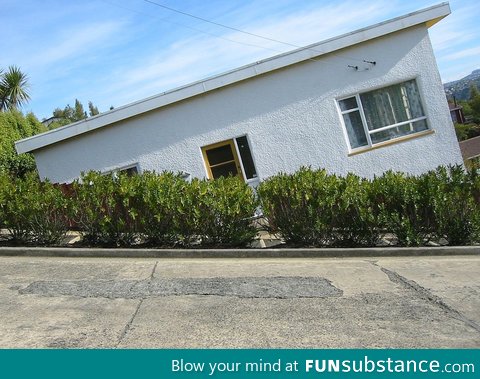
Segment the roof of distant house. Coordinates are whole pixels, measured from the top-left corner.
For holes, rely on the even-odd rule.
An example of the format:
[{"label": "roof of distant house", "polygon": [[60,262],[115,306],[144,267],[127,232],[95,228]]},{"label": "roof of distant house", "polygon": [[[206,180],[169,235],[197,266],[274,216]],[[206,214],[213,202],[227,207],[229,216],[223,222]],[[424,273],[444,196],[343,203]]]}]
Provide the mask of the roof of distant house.
[{"label": "roof of distant house", "polygon": [[448,103],[448,104],[450,111],[454,111],[457,110],[462,109],[464,108],[460,105],[452,103]]},{"label": "roof of distant house", "polygon": [[448,103],[448,108],[450,109],[450,113],[452,111],[456,111],[460,109],[462,109],[464,108],[460,105],[452,103]]},{"label": "roof of distant house", "polygon": [[463,158],[465,160],[471,159],[480,156],[480,136],[479,136],[477,137],[476,137],[459,142],[460,147]]}]

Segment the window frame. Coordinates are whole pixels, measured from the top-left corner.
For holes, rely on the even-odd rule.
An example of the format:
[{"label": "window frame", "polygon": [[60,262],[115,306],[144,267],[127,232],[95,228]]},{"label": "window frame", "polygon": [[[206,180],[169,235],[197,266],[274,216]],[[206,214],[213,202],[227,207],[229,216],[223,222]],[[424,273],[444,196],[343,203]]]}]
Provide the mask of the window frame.
[{"label": "window frame", "polygon": [[[205,166],[208,175],[207,175],[209,179],[214,179],[212,171],[212,167],[215,167],[223,165],[234,162],[238,172],[237,176],[245,177],[242,171],[242,166],[240,162],[239,155],[237,152],[237,147],[233,139],[229,139],[201,147],[201,149]],[[230,146],[233,156],[233,160],[227,161],[217,164],[211,165],[207,155],[207,151],[218,148],[224,146]]]},{"label": "window frame", "polygon": [[116,175],[120,172],[125,171],[129,169],[133,168],[137,169],[135,175],[140,175],[142,172],[140,166],[138,162],[131,164],[122,166],[118,166],[108,170],[102,172],[101,174],[104,175]]},{"label": "window frame", "polygon": [[[368,151],[376,148],[410,139],[433,133],[433,131],[430,126],[426,110],[425,109],[422,91],[417,78],[411,78],[378,87],[371,88],[367,90],[358,92],[346,96],[338,97],[335,101],[345,138],[349,149],[349,153],[356,153],[364,151]],[[361,100],[361,95],[391,87],[399,85],[410,81],[415,81],[419,95],[419,101],[423,109],[424,116],[419,117],[400,122],[375,129],[369,130],[362,101]],[[368,145],[352,148],[350,139],[345,122],[344,115],[355,112],[359,112],[367,142]],[[375,143],[372,142],[372,135],[379,132],[414,123],[425,119],[427,129],[408,134],[402,135],[383,141]],[[354,97],[357,103],[357,107],[345,111],[341,109],[340,102]]]},{"label": "window frame", "polygon": [[[240,167],[240,173],[238,174],[246,183],[259,182],[259,177],[255,160],[252,150],[252,146],[248,134],[241,134],[230,138],[214,143],[202,146],[200,148],[206,173],[209,180],[214,180],[211,170],[206,151],[210,149],[230,144],[234,148],[232,149],[234,156],[235,160]],[[246,176],[244,165],[237,142],[237,138],[245,137],[247,141],[256,175],[256,176],[249,179]]]}]

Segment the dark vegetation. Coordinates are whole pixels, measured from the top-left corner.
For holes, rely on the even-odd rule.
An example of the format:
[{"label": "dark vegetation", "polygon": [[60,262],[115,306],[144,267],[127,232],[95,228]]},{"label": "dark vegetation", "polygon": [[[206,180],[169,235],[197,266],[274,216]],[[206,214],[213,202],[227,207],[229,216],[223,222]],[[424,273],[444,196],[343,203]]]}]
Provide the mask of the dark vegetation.
[{"label": "dark vegetation", "polygon": [[193,180],[189,183],[183,180],[181,176],[170,173],[157,174],[149,173],[135,176],[119,175],[102,175],[91,171],[70,186],[57,186],[46,181],[40,182],[34,174],[29,174],[20,179],[5,175],[0,176],[0,228],[8,229],[10,237],[9,244],[20,245],[43,245],[52,246],[61,244],[69,229],[78,229],[83,236],[83,243],[88,246],[134,246],[181,247],[204,246],[226,247],[245,246],[256,236],[256,229],[251,220],[259,204],[251,188],[237,178],[221,178],[215,181]]},{"label": "dark vegetation", "polygon": [[390,171],[369,181],[349,173],[346,177],[328,174],[324,171],[304,168],[293,174],[279,174],[261,183],[256,193],[238,177],[221,178],[215,181],[197,180],[186,182],[181,176],[167,172],[161,174],[149,173],[133,176],[120,174],[107,175],[91,172],[69,186],[61,186],[39,181],[35,174],[28,174],[20,179],[4,174],[0,176],[0,227],[9,231],[7,244],[59,246],[70,228],[78,230],[83,235],[83,245],[107,247],[125,246],[182,247],[235,247],[248,246],[257,235],[259,223],[252,220],[260,204],[269,232],[280,234],[288,246],[317,247],[362,247],[374,246],[387,236],[395,244],[401,246],[417,246],[433,244],[468,245],[478,242],[480,227],[480,177],[475,170],[467,172],[460,166],[446,168],[442,167],[418,177]]},{"label": "dark vegetation", "polygon": [[446,168],[442,167],[419,176],[412,176],[401,173],[389,171],[371,180],[364,179],[352,174],[342,177],[327,174],[324,170],[301,169],[293,175],[281,174],[271,178],[260,185],[258,192],[262,207],[271,231],[281,233],[287,243],[298,246],[340,246],[344,247],[373,246],[383,237],[387,235],[393,236],[398,246],[419,246],[442,241],[451,245],[470,245],[478,240],[479,226],[480,177],[475,170],[467,172],[460,166]]},{"label": "dark vegetation", "polygon": [[458,123],[455,124],[455,128],[458,140],[461,141],[475,137],[480,136],[480,93],[475,85],[472,85],[469,90],[470,96],[467,100],[456,101],[458,105],[462,106],[466,121],[464,124]]}]

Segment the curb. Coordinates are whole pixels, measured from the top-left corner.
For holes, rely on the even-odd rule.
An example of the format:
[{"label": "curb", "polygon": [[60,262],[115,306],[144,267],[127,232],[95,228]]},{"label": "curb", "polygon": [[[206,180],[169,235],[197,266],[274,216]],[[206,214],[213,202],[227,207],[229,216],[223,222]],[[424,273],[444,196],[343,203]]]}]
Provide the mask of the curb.
[{"label": "curb", "polygon": [[476,255],[480,255],[480,246],[445,246],[441,247],[418,247],[412,248],[408,247],[346,248],[286,248],[278,249],[272,248],[252,249],[150,249],[106,248],[69,248],[23,247],[0,247],[0,256],[33,257],[52,257],[119,258],[337,258],[360,257],[441,256]]}]

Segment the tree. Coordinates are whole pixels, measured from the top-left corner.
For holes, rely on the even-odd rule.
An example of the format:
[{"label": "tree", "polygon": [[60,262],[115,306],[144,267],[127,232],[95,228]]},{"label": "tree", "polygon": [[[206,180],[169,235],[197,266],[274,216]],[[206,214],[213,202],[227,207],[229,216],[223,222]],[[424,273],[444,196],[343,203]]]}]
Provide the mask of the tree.
[{"label": "tree", "polygon": [[480,136],[480,93],[478,89],[474,83],[470,87],[470,95],[469,100],[465,101],[459,101],[459,104],[462,106],[467,122],[463,124],[455,124],[455,130],[457,135],[457,139],[461,141],[475,137]]},{"label": "tree", "polygon": [[43,132],[47,130],[31,112],[25,116],[19,111],[14,109],[0,112],[0,172],[6,172],[15,176],[22,176],[29,172],[35,171],[35,162],[32,154],[22,154],[18,155],[15,150],[14,143],[16,141]]},{"label": "tree", "polygon": [[74,121],[79,121],[83,119],[87,118],[87,114],[84,110],[83,105],[78,99],[75,99]]},{"label": "tree", "polygon": [[29,86],[28,81],[28,76],[21,71],[17,66],[9,66],[7,71],[0,70],[0,111],[4,111],[8,110],[17,109],[27,102],[30,98],[28,91]]},{"label": "tree", "polygon": [[470,87],[470,95],[469,99],[470,101],[474,99],[475,98],[480,95],[479,91],[475,84],[472,84]]},{"label": "tree", "polygon": [[474,123],[480,123],[480,93],[476,86],[472,85],[470,89],[470,97],[469,104],[471,111],[472,118]]},{"label": "tree", "polygon": [[[53,112],[53,116],[57,119],[49,125],[49,129],[53,129],[70,124],[71,123],[80,121],[88,117],[87,113],[84,109],[83,104],[77,99],[75,99],[75,104],[73,109],[68,103],[64,109],[56,108]],[[99,114],[98,109],[90,100],[88,104],[89,110],[89,116],[93,116]]]},{"label": "tree", "polygon": [[90,101],[88,102],[89,112],[89,116],[91,117],[99,114],[99,111],[97,107],[93,105],[94,104]]}]

